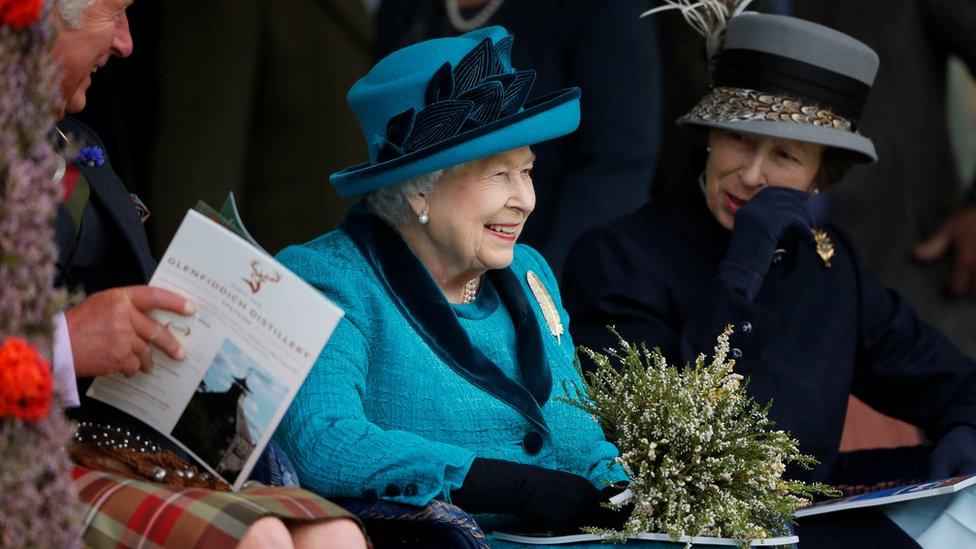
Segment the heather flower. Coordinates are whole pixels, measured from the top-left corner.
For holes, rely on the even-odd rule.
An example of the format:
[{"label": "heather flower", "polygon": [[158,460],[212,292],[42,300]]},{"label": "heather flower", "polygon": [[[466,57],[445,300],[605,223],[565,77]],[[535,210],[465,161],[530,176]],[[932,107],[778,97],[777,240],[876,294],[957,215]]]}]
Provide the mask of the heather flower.
[{"label": "heather flower", "polygon": [[16,33],[9,27],[0,25],[0,335],[21,335],[41,349],[48,349],[52,317],[60,308],[59,297],[52,289],[57,251],[54,241],[53,220],[60,197],[60,183],[52,179],[60,160],[49,138],[54,126],[55,106],[59,100],[59,76],[57,68],[49,54],[53,37],[47,25],[37,25]]},{"label": "heather flower", "polygon": [[[63,159],[55,151],[50,140],[59,101],[60,75],[50,53],[54,38],[49,7],[41,7],[40,0],[0,0],[0,341],[21,337],[49,358],[51,346],[52,317],[61,307],[63,296],[52,289],[57,255],[53,223],[61,192],[60,183],[52,178]],[[65,450],[74,430],[57,406],[35,423],[16,418],[0,418],[0,547],[78,547],[82,516],[69,476],[72,467]],[[41,19],[34,24],[31,9],[41,9]],[[26,417],[39,416],[38,410],[32,407]],[[17,374],[17,382],[26,382],[25,373]],[[5,369],[3,379],[8,380],[12,372]]]},{"label": "heather flower", "polygon": [[735,360],[729,360],[730,325],[719,338],[711,361],[701,354],[692,366],[678,367],[669,364],[659,350],[628,343],[618,336],[619,349],[607,349],[605,354],[580,347],[596,364],[585,389],[565,387],[568,396],[560,398],[595,416],[608,437],[622,452],[617,460],[631,478],[633,512],[621,532],[595,529],[590,530],[617,540],[644,532],[665,532],[675,539],[682,536],[712,536],[733,538],[742,541],[785,535],[794,510],[809,503],[813,495],[832,493],[827,486],[783,479],[788,464],[811,468],[818,462],[799,452],[797,441],[775,427],[768,417],[769,405],[761,406],[746,394],[747,382],[733,370]]}]

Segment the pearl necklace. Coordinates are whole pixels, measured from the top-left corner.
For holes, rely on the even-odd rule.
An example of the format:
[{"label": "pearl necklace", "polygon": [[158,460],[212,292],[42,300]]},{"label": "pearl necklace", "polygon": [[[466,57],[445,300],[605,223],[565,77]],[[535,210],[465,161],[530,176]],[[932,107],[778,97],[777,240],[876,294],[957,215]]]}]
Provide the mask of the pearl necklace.
[{"label": "pearl necklace", "polygon": [[467,32],[480,27],[490,19],[504,2],[504,0],[489,0],[487,4],[471,19],[465,19],[461,13],[457,0],[445,0],[445,7],[449,21],[456,31],[461,32]]},{"label": "pearl necklace", "polygon": [[480,277],[469,280],[464,286],[462,300],[462,304],[468,304],[474,301],[477,296],[478,288],[479,290]]}]

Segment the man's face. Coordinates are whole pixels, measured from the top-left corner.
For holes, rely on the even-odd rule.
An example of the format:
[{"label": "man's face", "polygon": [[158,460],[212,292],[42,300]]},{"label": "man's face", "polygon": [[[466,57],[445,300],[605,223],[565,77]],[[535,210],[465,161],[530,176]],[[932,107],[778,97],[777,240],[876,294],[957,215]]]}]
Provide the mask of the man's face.
[{"label": "man's face", "polygon": [[133,0],[96,0],[85,12],[82,25],[78,28],[72,28],[63,24],[52,53],[60,64],[63,72],[61,90],[64,113],[77,113],[85,107],[87,90],[91,83],[91,73],[105,65],[112,56],[126,57],[132,53],[133,45],[125,12],[126,8],[132,4]]}]

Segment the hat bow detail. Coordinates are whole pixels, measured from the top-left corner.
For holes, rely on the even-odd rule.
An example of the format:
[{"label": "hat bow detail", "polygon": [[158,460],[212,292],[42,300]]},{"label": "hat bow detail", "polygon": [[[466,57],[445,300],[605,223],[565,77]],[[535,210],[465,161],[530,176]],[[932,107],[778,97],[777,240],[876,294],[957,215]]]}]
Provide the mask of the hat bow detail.
[{"label": "hat bow detail", "polygon": [[378,136],[374,143],[377,147],[377,162],[382,163],[428,147],[467,131],[516,113],[523,107],[536,77],[535,70],[514,71],[511,67],[510,58],[513,39],[509,36],[495,43],[487,36],[454,67],[450,62],[444,63],[435,73],[427,85],[424,97],[425,106],[420,111],[410,108],[392,117],[387,124],[385,136]]}]

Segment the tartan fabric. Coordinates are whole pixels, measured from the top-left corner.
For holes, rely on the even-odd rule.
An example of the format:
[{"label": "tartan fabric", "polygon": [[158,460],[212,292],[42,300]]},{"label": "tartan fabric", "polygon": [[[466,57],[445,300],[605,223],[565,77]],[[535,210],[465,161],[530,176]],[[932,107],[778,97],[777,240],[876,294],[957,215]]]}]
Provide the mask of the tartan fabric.
[{"label": "tartan fabric", "polygon": [[252,523],[265,516],[274,516],[287,520],[326,520],[336,518],[358,519],[337,505],[300,488],[256,486],[234,493],[192,488],[183,488],[137,480],[75,466],[72,472],[73,483],[81,501],[86,509],[83,542],[86,547],[140,547],[148,549],[171,547],[186,549],[197,547],[233,547]]}]

